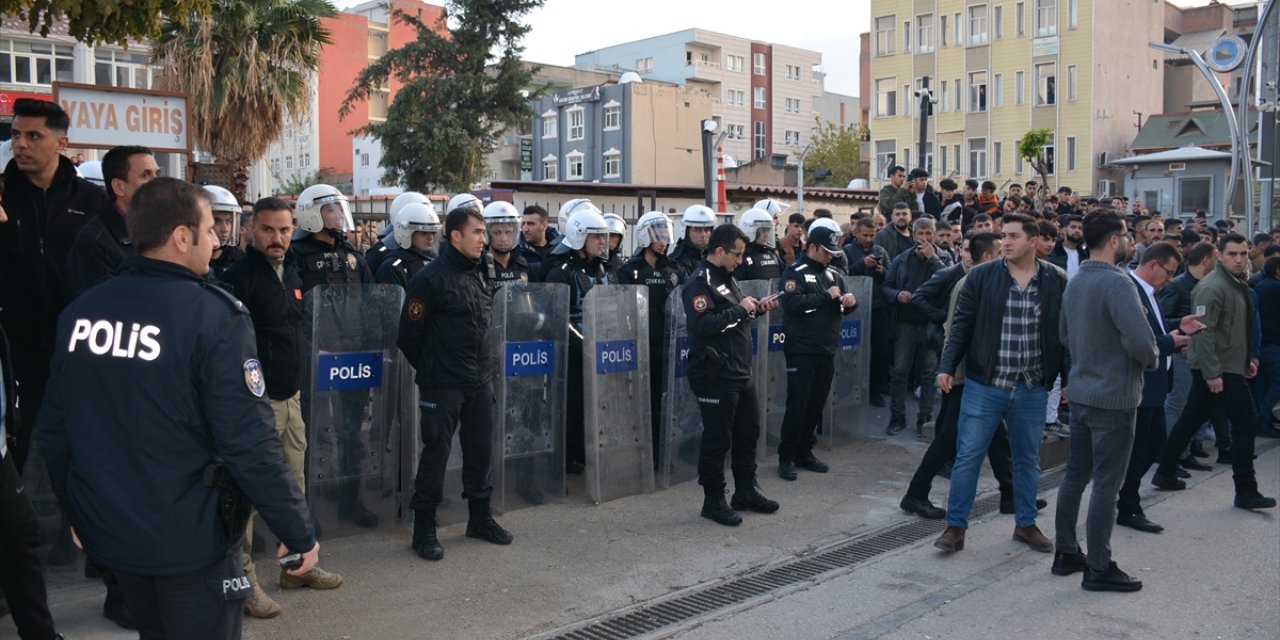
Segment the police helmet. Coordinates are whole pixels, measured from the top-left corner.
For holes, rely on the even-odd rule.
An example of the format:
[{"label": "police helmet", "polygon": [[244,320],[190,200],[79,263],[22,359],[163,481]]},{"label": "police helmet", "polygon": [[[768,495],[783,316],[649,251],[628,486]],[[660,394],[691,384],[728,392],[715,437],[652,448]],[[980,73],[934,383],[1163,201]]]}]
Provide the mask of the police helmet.
[{"label": "police helmet", "polygon": [[211,208],[215,218],[215,230],[219,227],[217,220],[218,215],[229,216],[230,220],[230,226],[229,233],[218,233],[222,246],[235,246],[239,243],[240,220],[242,209],[237,199],[230,191],[223,187],[215,185],[204,185],[203,188],[211,203]]},{"label": "police helmet", "polygon": [[833,220],[829,218],[815,218],[811,224],[809,230],[810,233],[815,228],[822,227],[827,228],[835,232],[836,236],[839,237],[842,233],[842,232],[838,224]]},{"label": "police helmet", "polygon": [[609,229],[609,233],[614,235],[625,236],[626,224],[623,218],[619,215],[615,213],[604,213],[603,217]]},{"label": "police helmet", "polygon": [[329,230],[336,233],[342,233],[353,230],[355,226],[351,214],[348,198],[334,187],[326,184],[319,184],[306,187],[298,197],[296,207],[299,230],[308,233],[317,233],[323,230]]},{"label": "police helmet", "polygon": [[651,211],[641,216],[635,227],[636,246],[640,249],[646,248],[655,243],[661,243],[669,245],[672,241],[673,233],[670,217],[659,211]]},{"label": "police helmet", "polygon": [[411,248],[413,244],[413,235],[417,232],[424,232],[438,234],[442,228],[438,215],[434,209],[429,203],[411,202],[399,208],[393,223],[393,236],[397,245],[402,248]]},{"label": "police helmet", "polygon": [[473,209],[478,213],[482,212],[483,206],[482,202],[475,196],[469,193],[460,193],[451,198],[448,203],[446,213],[459,209],[466,208]]},{"label": "police helmet", "polygon": [[781,202],[773,199],[764,199],[753,204],[752,209],[760,209],[775,217],[783,215],[790,209],[790,205]]},{"label": "police helmet", "polygon": [[[510,203],[503,201],[494,201],[485,207],[482,213],[485,221],[490,249],[496,253],[503,254],[508,253],[515,249],[517,235],[522,217],[519,211]],[[509,228],[510,233],[509,238],[504,238],[501,243],[496,243],[493,233],[496,226],[500,228],[505,226]]]},{"label": "police helmet", "polygon": [[558,215],[558,220],[567,220],[571,218],[574,213],[583,210],[591,210],[600,213],[599,209],[588,199],[584,198],[572,199],[564,203],[559,210]]},{"label": "police helmet", "polygon": [[611,232],[603,216],[594,206],[587,202],[588,207],[581,207],[569,217],[568,221],[565,225],[565,230],[562,244],[573,250],[582,250],[588,236],[597,234],[606,235]]},{"label": "police helmet", "polygon": [[772,249],[776,244],[776,235],[773,216],[768,211],[758,208],[752,208],[747,211],[739,218],[737,225],[750,241]]},{"label": "police helmet", "polygon": [[77,167],[77,171],[82,178],[99,186],[105,187],[105,181],[101,166],[101,161],[86,161]]},{"label": "police helmet", "polygon": [[399,194],[391,203],[388,210],[388,223],[379,231],[379,237],[388,248],[400,248],[394,237],[394,231],[396,215],[405,205],[412,203],[430,204],[429,199],[423,193],[409,191]]}]

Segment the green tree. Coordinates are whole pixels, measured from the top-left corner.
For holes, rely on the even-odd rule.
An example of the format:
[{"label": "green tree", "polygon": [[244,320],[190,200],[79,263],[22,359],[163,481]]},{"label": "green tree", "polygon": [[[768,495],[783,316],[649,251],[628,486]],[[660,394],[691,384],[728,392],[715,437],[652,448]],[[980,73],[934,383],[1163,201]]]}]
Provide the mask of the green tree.
[{"label": "green tree", "polygon": [[48,36],[52,27],[64,20],[70,36],[90,44],[101,42],[124,44],[129,40],[141,41],[159,35],[162,16],[173,16],[185,21],[194,14],[207,15],[211,9],[212,0],[0,0],[0,15],[26,22],[30,32]]},{"label": "green tree", "polygon": [[335,170],[331,167],[323,167],[314,172],[294,171],[287,176],[273,171],[273,176],[279,183],[278,194],[296,195],[308,187],[317,184],[331,184],[336,174]]},{"label": "green tree", "polygon": [[1020,157],[1029,163],[1034,171],[1040,176],[1041,187],[1047,197],[1050,186],[1047,173],[1048,169],[1046,159],[1044,155],[1045,146],[1051,143],[1054,138],[1054,131],[1042,128],[1029,131],[1024,135],[1018,145],[1017,151]]},{"label": "green tree", "polygon": [[309,76],[318,69],[321,47],[332,42],[319,18],[335,16],[336,10],[327,0],[218,0],[209,16],[189,15],[184,21],[174,17],[166,21],[152,53],[154,63],[161,67],[160,88],[183,93],[189,96],[189,125],[195,145],[232,167],[235,176],[231,191],[243,199],[248,166],[262,158],[282,132],[286,117],[303,113],[310,101]]},{"label": "green tree", "polygon": [[823,170],[831,172],[823,179],[826,185],[843,188],[852,180],[859,177],[864,178],[860,158],[860,147],[865,134],[865,128],[859,123],[842,126],[832,122],[822,122],[820,118],[815,116],[815,132],[811,140],[811,150],[805,161],[805,174],[804,181],[807,186],[816,186],[815,171]]},{"label": "green tree", "polygon": [[415,29],[416,38],[369,65],[358,77],[341,107],[340,116],[345,118],[356,104],[394,79],[401,85],[383,123],[371,123],[355,131],[379,137],[383,148],[382,165],[388,184],[404,184],[408,189],[425,192],[442,189],[452,191],[467,190],[482,177],[487,156],[496,148],[497,138],[508,128],[527,121],[534,115],[523,92],[529,88],[534,72],[521,62],[521,40],[531,29],[520,19],[544,0],[453,0],[448,3],[448,18],[428,25],[417,16],[396,8],[392,19]]}]

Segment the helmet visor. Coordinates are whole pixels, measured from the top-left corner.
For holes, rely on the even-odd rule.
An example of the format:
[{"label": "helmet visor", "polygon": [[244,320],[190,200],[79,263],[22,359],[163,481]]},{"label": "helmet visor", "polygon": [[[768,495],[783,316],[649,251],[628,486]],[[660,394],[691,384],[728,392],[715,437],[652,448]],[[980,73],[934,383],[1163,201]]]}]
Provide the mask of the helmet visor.
[{"label": "helmet visor", "polygon": [[649,243],[651,244],[655,243],[670,244],[674,235],[670,223],[663,221],[655,223],[648,227]]},{"label": "helmet visor", "polygon": [[241,215],[238,211],[234,213],[214,210],[213,215],[214,222],[213,231],[217,236],[220,246],[226,247],[238,245],[239,241],[240,221]]},{"label": "helmet visor", "polygon": [[353,231],[355,227],[348,202],[345,196],[331,196],[318,199],[314,203],[319,209],[322,222],[325,229],[344,232]]},{"label": "helmet visor", "polygon": [[760,245],[771,248],[775,247],[776,241],[776,233],[773,225],[762,225],[755,227],[754,242]]},{"label": "helmet visor", "polygon": [[514,221],[502,220],[503,221],[491,222],[486,225],[490,248],[497,253],[507,253],[513,251],[516,245],[518,229],[517,225]]}]

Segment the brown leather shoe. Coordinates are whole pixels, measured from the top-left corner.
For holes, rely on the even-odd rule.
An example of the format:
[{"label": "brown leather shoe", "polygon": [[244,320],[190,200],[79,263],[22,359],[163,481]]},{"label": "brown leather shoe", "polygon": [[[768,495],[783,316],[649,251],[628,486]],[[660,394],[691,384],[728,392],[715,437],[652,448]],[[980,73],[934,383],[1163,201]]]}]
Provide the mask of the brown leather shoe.
[{"label": "brown leather shoe", "polygon": [[281,572],[279,584],[282,589],[295,589],[305,587],[316,589],[334,589],[342,585],[343,579],[341,575],[324,570],[317,566],[307,573],[297,577]]},{"label": "brown leather shoe", "polygon": [[948,526],[938,539],[934,542],[935,547],[945,552],[955,552],[963,549],[966,530],[955,526]]},{"label": "brown leather shoe", "polygon": [[1013,540],[1027,544],[1033,550],[1044,553],[1049,553],[1054,550],[1054,546],[1052,542],[1044,536],[1040,529],[1035,525],[1031,525],[1026,527],[1016,527],[1012,536]]},{"label": "brown leather shoe", "polygon": [[253,584],[253,590],[248,596],[245,601],[245,613],[252,617],[266,619],[273,618],[279,616],[282,611],[282,607],[265,593],[259,585]]}]

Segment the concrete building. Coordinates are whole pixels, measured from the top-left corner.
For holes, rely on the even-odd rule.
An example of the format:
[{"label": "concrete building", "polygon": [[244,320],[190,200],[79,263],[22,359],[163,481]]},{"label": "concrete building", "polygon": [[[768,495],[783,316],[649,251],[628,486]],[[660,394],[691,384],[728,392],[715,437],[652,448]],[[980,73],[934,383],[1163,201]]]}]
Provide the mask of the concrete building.
[{"label": "concrete building", "polygon": [[723,145],[725,152],[740,162],[769,158],[778,164],[790,163],[809,141],[814,122],[815,100],[824,95],[821,53],[789,46],[761,42],[696,28],[668,34],[621,44],[578,55],[575,61],[576,68],[597,71],[635,71],[643,79],[705,89],[712,98],[712,116],[729,135]]},{"label": "concrete building", "polygon": [[[1230,5],[1215,2],[1202,6],[1182,8],[1167,2],[1164,8],[1165,42],[1196,51],[1203,57],[1207,56],[1208,49],[1217,39],[1225,35],[1238,35],[1248,42],[1252,40],[1257,24],[1260,3],[1252,2]],[[1220,102],[1212,87],[1187,56],[1178,54],[1164,54],[1164,69],[1163,113],[1170,114],[1189,111],[1194,104],[1209,103],[1216,107]],[[1216,74],[1231,99],[1236,102],[1240,83],[1245,74],[1243,68],[1229,74]]]},{"label": "concrete building", "polygon": [[1090,193],[1115,192],[1124,173],[1108,162],[1122,154],[1134,133],[1135,112],[1158,113],[1163,103],[1162,53],[1147,48],[1148,41],[1164,41],[1164,2],[1147,0],[999,0],[979,3],[972,0],[871,0],[872,28],[868,69],[873,187],[885,182],[884,170],[892,164],[917,167],[918,103],[912,94],[927,76],[936,101],[929,119],[924,162],[936,178],[947,175],[994,180],[998,184],[1035,178],[1033,169],[1015,152],[1021,137],[1029,130],[1045,128],[1055,133],[1045,155],[1050,165],[1049,187],[1068,186]]},{"label": "concrete building", "polygon": [[[1170,216],[1191,217],[1199,210],[1206,210],[1210,221],[1226,218],[1222,205],[1230,175],[1231,152],[1190,146],[1116,160],[1117,164],[1129,171],[1129,178],[1126,182],[1125,193],[1135,200],[1141,200],[1150,211],[1158,211]],[[1240,184],[1233,193],[1232,211],[1243,212],[1244,190]]]}]

